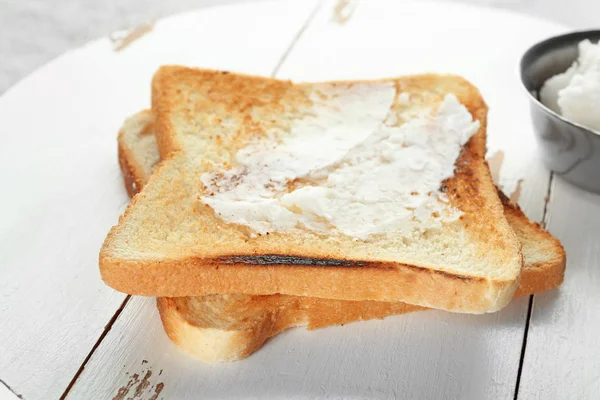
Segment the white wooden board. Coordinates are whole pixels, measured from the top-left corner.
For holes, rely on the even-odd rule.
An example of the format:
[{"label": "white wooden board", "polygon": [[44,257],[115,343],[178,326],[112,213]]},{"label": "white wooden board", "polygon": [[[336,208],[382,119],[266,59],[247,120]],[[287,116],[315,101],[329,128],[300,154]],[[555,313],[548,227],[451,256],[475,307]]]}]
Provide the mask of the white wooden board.
[{"label": "white wooden board", "polygon": [[[298,328],[280,335],[258,352],[242,362],[209,365],[190,359],[168,342],[158,321],[153,300],[136,298],[132,300],[89,362],[70,394],[70,398],[110,397],[122,390],[138,387],[140,378],[152,370],[144,395],[150,398],[160,383],[163,398],[298,398],[363,396],[385,398],[513,398],[527,310],[527,299],[518,299],[500,313],[484,316],[463,316],[431,311],[308,332]],[[520,202],[531,217],[541,219],[549,174],[531,157],[535,152],[524,96],[519,87],[516,69],[519,53],[531,42],[562,30],[559,26],[511,14],[449,4],[369,1],[359,4],[345,24],[336,23],[334,2],[325,3],[283,63],[279,76],[302,80],[369,78],[427,71],[453,72],[465,75],[481,88],[492,110],[490,118],[490,145],[506,154],[501,176],[509,190],[520,178],[524,180]]]},{"label": "white wooden board", "polygon": [[110,289],[100,280],[97,263],[98,252],[108,230],[128,202],[117,162],[116,133],[125,116],[150,105],[150,77],[160,64],[175,63],[236,70],[252,73],[270,73],[316,6],[315,1],[264,3],[211,9],[179,16],[160,22],[148,33],[117,53],[108,39],[100,40],[57,59],[10,90],[0,100],[0,167],[3,187],[0,206],[0,378],[27,400],[57,398],[62,394],[125,296]]},{"label": "white wooden board", "polygon": [[600,399],[600,196],[585,192],[557,178],[554,185],[548,209],[548,229],[561,240],[567,253],[567,268],[565,281],[559,290],[535,296],[529,331],[519,394],[519,399]]}]

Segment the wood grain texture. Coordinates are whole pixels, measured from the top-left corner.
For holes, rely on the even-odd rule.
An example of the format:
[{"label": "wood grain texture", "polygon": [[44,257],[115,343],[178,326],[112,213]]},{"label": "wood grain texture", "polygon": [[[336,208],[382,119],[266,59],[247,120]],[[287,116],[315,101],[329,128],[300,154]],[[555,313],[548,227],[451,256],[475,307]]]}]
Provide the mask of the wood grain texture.
[{"label": "wood grain texture", "polygon": [[4,186],[0,210],[0,319],[3,323],[0,332],[0,378],[27,399],[59,398],[124,298],[102,283],[98,271],[98,252],[106,233],[128,202],[117,162],[116,133],[125,116],[149,105],[151,75],[160,64],[177,63],[268,74],[277,63],[314,8],[315,2],[278,3],[218,8],[184,15],[159,22],[153,30],[120,52],[114,52],[109,41],[104,39],[61,57],[8,91],[0,100],[0,118],[3,128],[0,162]]},{"label": "wood grain texture", "polygon": [[[478,399],[513,398],[527,310],[527,299],[516,300],[500,313],[481,316],[467,316],[430,311],[308,332],[303,329],[291,330],[273,339],[262,349],[244,361],[210,365],[192,359],[169,342],[160,325],[153,299],[134,298],[99,347],[70,394],[71,398],[85,398],[91,393],[109,398],[130,385],[132,373],[143,377],[151,367],[152,379],[144,396],[150,397],[150,388],[163,383],[161,395],[165,398],[195,398],[200,394],[207,398],[343,398],[348,397]],[[504,150],[507,155],[500,173],[508,183],[525,179],[520,203],[531,217],[542,218],[549,174],[531,156],[535,151],[534,142],[524,137],[531,136],[527,111],[515,111],[514,103],[527,105],[519,86],[514,81],[519,49],[527,46],[522,41],[533,40],[558,31],[561,27],[529,20],[523,17],[455,5],[440,5],[372,1],[359,3],[343,26],[332,20],[336,2],[326,2],[298,41],[281,67],[279,77],[308,80],[381,77],[428,71],[461,73],[480,86],[495,115],[489,133],[495,150]],[[525,157],[509,156],[518,146]],[[510,34],[503,27],[512,26]]]},{"label": "wood grain texture", "polygon": [[559,290],[535,296],[518,399],[596,399],[600,397],[600,299],[600,196],[585,192],[556,177],[548,210],[547,229],[563,242],[567,255],[567,268],[564,282]]}]

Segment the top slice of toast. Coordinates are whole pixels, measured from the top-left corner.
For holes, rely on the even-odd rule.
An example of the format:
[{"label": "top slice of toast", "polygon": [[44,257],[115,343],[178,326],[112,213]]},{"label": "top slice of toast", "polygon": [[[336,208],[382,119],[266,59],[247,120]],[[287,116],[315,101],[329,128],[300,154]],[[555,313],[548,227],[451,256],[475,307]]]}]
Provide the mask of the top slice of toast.
[{"label": "top slice of toast", "polygon": [[[306,325],[310,330],[332,325],[341,325],[360,320],[375,319],[420,310],[421,307],[399,302],[359,301],[349,301],[285,295],[208,295],[195,297],[157,298],[157,304],[165,330],[171,339],[181,347],[200,359],[213,362],[243,358],[255,351],[270,337],[285,329],[299,325]],[[521,243],[524,261],[520,283],[515,296],[532,294],[555,288],[563,281],[566,259],[564,250],[558,240],[527,218],[517,205],[509,200],[502,192],[498,191],[504,210],[505,217]],[[148,109],[129,118],[120,131],[118,136],[119,160],[126,189],[131,197],[143,189],[160,160],[154,133],[152,113]]]},{"label": "top slice of toast", "polygon": [[[116,289],[133,294],[164,296],[197,296],[211,293],[282,294],[352,300],[404,301],[413,304],[462,312],[493,312],[506,304],[516,289],[522,264],[520,245],[506,220],[484,159],[485,147],[486,107],[477,89],[459,77],[427,75],[369,82],[348,82],[299,85],[277,80],[178,67],[162,67],[153,80],[153,105],[156,133],[163,162],[142,192],[135,198],[118,225],[111,230],[101,251],[100,264],[103,279]],[[206,193],[203,177],[221,166],[235,164],[235,154],[258,138],[289,134],[300,115],[312,114],[311,96],[342,97],[359,86],[366,91],[364,107],[369,107],[369,94],[389,89],[392,84],[396,95],[388,113],[396,113],[400,121],[406,116],[399,94],[410,94],[410,112],[423,114],[435,110],[449,93],[454,94],[481,127],[465,144],[455,164],[455,174],[443,182],[440,189],[446,192],[449,206],[460,211],[460,218],[410,235],[398,232],[384,232],[365,239],[348,236],[334,229],[326,234],[301,227],[260,236],[249,234],[247,227],[225,222],[200,200]]]},{"label": "top slice of toast", "polygon": [[[547,231],[543,229],[536,223],[528,219],[519,206],[508,198],[502,191],[498,189],[498,194],[503,205],[505,218],[521,243],[524,262],[520,282],[515,296],[535,294],[555,288],[563,282],[566,263],[566,254],[560,242]],[[153,126],[154,119],[151,110],[144,110],[128,118],[120,129],[118,138],[119,162],[123,174],[125,187],[131,198],[144,188],[160,161],[160,157]],[[323,298],[323,302],[329,301]]]}]

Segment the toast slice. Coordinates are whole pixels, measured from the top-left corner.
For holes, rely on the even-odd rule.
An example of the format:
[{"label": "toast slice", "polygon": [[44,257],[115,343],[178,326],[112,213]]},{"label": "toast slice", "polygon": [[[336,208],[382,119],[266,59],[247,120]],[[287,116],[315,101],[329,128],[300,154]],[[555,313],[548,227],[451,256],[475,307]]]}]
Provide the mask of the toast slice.
[{"label": "toast slice", "polygon": [[[306,325],[310,330],[332,325],[341,325],[359,320],[380,319],[425,308],[400,302],[350,301],[279,295],[254,296],[237,294],[233,295],[211,295],[195,297],[158,298],[157,303],[164,327],[168,335],[176,344],[201,360],[212,362],[240,359],[246,357],[259,348],[270,337],[288,328]],[[537,293],[557,287],[563,281],[566,257],[560,242],[537,224],[529,221],[520,208],[499,191],[506,218],[521,243],[525,261],[520,283],[515,296]],[[154,135],[152,114],[149,110],[140,112],[127,120],[119,134],[119,160],[127,192],[132,197],[144,187],[160,160],[156,139]]]},{"label": "toast slice", "polygon": [[[399,301],[452,311],[476,313],[496,311],[508,303],[518,284],[522,263],[521,246],[506,220],[484,158],[487,109],[477,89],[460,77],[428,75],[376,81],[303,84],[213,71],[163,66],[154,77],[152,100],[157,141],[163,162],[108,236],[100,253],[100,273],[107,284],[126,293],[164,297],[197,296],[208,294],[280,294],[350,300]],[[406,130],[413,141],[429,140],[425,149],[451,138],[453,133],[462,138],[448,167],[443,165],[440,154],[450,153],[445,146],[423,162],[442,165],[442,177],[449,168],[449,177],[434,183],[438,189],[409,193],[419,199],[416,210],[401,202],[376,203],[379,212],[399,205],[410,215],[404,223],[388,224],[368,221],[339,218],[325,234],[313,227],[323,222],[300,204],[297,187],[319,190],[331,176],[370,171],[346,156],[381,132],[384,124],[396,133]],[[332,160],[311,160],[306,175],[295,175],[286,180],[267,177],[298,202],[281,211],[282,198],[275,199],[277,217],[271,221],[275,228],[262,236],[254,223],[262,223],[266,215],[227,220],[230,211],[218,211],[223,186],[227,198],[229,186],[247,188],[262,167],[239,163],[240,153],[251,159],[292,143],[301,143],[305,134],[311,140],[321,140],[324,131],[338,134],[326,147],[337,149],[340,140],[347,144],[356,138],[339,136],[355,127],[366,136],[340,151]],[[298,153],[287,154],[300,172],[305,166],[302,161],[319,147],[298,146]],[[374,226],[390,228],[365,237],[348,233],[345,223],[366,228]],[[282,228],[276,224],[288,221],[280,216],[304,221]],[[422,203],[436,211],[418,216]],[[222,202],[236,213],[241,202]],[[428,132],[415,136],[413,121]],[[393,186],[385,186],[394,192],[408,189],[407,185]],[[252,209],[260,215],[263,203]],[[257,188],[261,196],[271,188]],[[446,126],[448,119],[459,126]]]}]

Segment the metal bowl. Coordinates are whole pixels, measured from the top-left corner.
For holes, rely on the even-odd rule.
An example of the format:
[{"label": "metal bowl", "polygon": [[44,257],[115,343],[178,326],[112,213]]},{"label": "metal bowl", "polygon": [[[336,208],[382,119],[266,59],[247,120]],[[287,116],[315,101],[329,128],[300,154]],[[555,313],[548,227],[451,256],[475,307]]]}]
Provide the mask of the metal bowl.
[{"label": "metal bowl", "polygon": [[541,103],[538,96],[540,89],[546,80],[555,75],[564,72],[578,57],[578,43],[585,39],[589,39],[594,42],[600,40],[600,30],[593,30],[570,33],[545,40],[533,46],[523,55],[520,65],[521,80],[530,97],[530,108],[535,132],[543,159],[548,168],[572,183],[584,189],[600,193],[600,133],[568,120],[552,111]]}]

